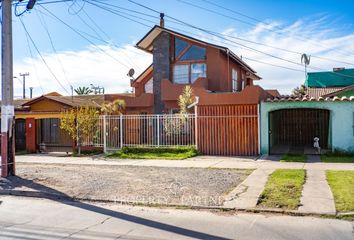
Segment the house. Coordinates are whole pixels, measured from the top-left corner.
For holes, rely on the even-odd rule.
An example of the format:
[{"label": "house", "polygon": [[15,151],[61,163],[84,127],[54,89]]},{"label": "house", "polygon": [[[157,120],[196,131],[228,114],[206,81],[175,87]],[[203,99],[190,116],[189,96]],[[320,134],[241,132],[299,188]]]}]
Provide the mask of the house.
[{"label": "house", "polygon": [[334,68],[333,71],[323,72],[311,72],[307,74],[307,78],[305,82],[306,91],[306,95],[311,98],[312,97],[317,98],[321,97],[338,96],[354,96],[354,69]]},{"label": "house", "polygon": [[344,151],[354,152],[354,69],[334,68],[333,71],[308,73],[305,83],[306,93],[305,97],[287,96],[274,96],[261,102],[261,153],[266,154],[281,154],[292,153],[311,154],[315,153],[313,146],[313,139],[317,136],[320,140],[320,145],[323,151],[345,150]]},{"label": "house", "polygon": [[[286,154],[290,153],[301,154],[316,154],[313,143],[315,137],[320,138],[320,145],[323,152],[338,150],[341,151],[354,152],[354,98],[353,85],[334,91],[332,87],[325,87],[324,92],[319,88],[313,89],[309,88],[309,92],[316,95],[302,97],[288,96],[273,97],[261,102],[260,107],[261,117],[260,115],[261,139],[261,154]],[[332,91],[332,93],[325,93],[328,90]]]},{"label": "house", "polygon": [[[153,55],[153,62],[142,74],[130,82],[134,93],[78,96],[61,96],[55,93],[48,94],[28,101],[21,105],[26,111],[16,111],[16,119],[25,123],[23,128],[26,133],[26,149],[31,152],[40,150],[49,151],[70,151],[73,147],[73,142],[59,127],[60,115],[63,110],[86,105],[93,106],[98,106],[105,102],[123,99],[126,103],[125,114],[134,115],[173,113],[178,111],[177,99],[187,85],[191,86],[195,95],[199,100],[195,109],[198,117],[194,129],[199,151],[205,154],[220,155],[256,155],[260,153],[259,136],[259,102],[268,98],[280,96],[277,90],[265,90],[256,84],[261,78],[257,75],[256,71],[228,48],[210,43],[168,29],[163,26],[155,26],[135,45],[140,49]],[[152,127],[155,123],[149,123],[144,119],[134,119],[134,124],[124,128],[132,139],[124,139],[131,144],[138,144],[144,133],[143,128],[147,126]],[[116,125],[115,131],[120,130]]]},{"label": "house", "polygon": [[200,98],[199,106],[246,104],[258,104],[260,100],[264,98],[270,94],[258,86],[253,83],[261,79],[254,70],[239,57],[229,49],[225,47],[209,43],[174,31],[160,26],[155,26],[135,45],[140,49],[153,55],[153,63],[139,76],[131,83],[136,97],[149,93],[154,95],[153,113],[165,113],[174,112],[178,107],[177,100],[183,89],[186,85],[190,85],[193,89],[196,96]]}]

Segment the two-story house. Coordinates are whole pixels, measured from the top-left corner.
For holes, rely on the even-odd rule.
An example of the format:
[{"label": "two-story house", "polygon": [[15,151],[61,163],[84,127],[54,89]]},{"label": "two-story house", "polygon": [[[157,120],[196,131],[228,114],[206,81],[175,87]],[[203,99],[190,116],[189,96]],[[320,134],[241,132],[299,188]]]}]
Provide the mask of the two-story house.
[{"label": "two-story house", "polygon": [[135,45],[140,49],[149,53],[153,54],[153,63],[139,76],[131,83],[134,90],[135,97],[139,97],[147,93],[153,94],[153,99],[152,113],[164,113],[173,112],[177,107],[177,100],[183,89],[186,85],[191,85],[196,96],[200,98],[199,105],[213,105],[256,104],[270,94],[258,86],[254,86],[254,82],[261,79],[252,68],[228,48],[203,41],[159,26],[155,26]]}]

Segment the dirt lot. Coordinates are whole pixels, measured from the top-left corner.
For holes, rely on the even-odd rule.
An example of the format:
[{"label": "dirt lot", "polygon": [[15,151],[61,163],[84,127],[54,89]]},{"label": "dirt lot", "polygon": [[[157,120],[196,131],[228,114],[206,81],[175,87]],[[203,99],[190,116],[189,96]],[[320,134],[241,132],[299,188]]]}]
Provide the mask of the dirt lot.
[{"label": "dirt lot", "polygon": [[80,199],[99,200],[124,201],[155,204],[190,205],[222,205],[224,196],[244,180],[252,171],[246,170],[220,169],[181,168],[140,167],[128,166],[66,165],[49,164],[51,165],[29,164],[17,164],[17,177],[7,180],[1,178],[0,185],[0,189],[17,189],[30,188],[39,191],[55,192]]}]

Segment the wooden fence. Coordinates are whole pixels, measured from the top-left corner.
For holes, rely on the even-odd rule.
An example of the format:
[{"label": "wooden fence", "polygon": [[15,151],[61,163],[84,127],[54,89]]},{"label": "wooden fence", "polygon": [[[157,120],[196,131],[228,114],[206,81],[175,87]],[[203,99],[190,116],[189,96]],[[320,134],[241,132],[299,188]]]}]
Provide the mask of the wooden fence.
[{"label": "wooden fence", "polygon": [[197,137],[198,149],[204,154],[213,155],[236,156],[250,156],[259,154],[258,125],[258,109],[257,105],[227,105],[223,106],[202,106],[198,107],[198,128]]}]

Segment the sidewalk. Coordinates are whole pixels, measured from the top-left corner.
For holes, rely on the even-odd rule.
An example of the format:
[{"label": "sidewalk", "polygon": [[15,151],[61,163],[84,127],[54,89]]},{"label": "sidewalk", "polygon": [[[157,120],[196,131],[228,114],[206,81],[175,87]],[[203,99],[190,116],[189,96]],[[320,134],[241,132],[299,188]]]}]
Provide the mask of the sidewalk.
[{"label": "sidewalk", "polygon": [[246,169],[279,169],[283,168],[290,169],[329,170],[354,170],[354,163],[323,163],[319,162],[311,163],[301,163],[291,162],[287,163],[274,160],[261,159],[259,160],[249,157],[230,157],[208,156],[200,156],[184,160],[155,160],[147,159],[149,160],[141,159],[106,159],[102,157],[83,157],[49,156],[45,154],[35,154],[31,155],[24,155],[16,156],[16,162],[21,163],[61,164],[104,165],[142,166],[161,167],[183,167],[187,168],[191,167],[200,168],[223,168]]}]

